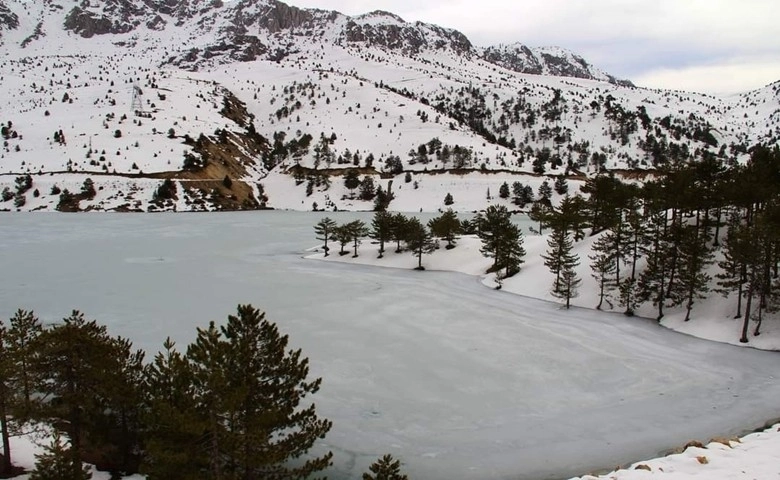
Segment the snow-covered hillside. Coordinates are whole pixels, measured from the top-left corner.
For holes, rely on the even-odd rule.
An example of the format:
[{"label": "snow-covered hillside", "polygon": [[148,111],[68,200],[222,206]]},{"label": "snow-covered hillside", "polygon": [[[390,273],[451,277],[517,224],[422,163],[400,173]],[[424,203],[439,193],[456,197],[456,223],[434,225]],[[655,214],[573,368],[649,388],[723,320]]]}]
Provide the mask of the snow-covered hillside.
[{"label": "snow-covered hillside", "polygon": [[[97,186],[98,197],[64,204],[62,209],[126,210],[279,208],[296,209],[372,209],[372,201],[355,201],[342,183],[350,167],[394,195],[390,210],[438,210],[447,192],[455,198],[455,210],[476,210],[488,204],[487,188],[507,182],[540,183],[540,177],[566,175],[575,180],[608,169],[651,169],[672,160],[696,159],[708,151],[728,163],[745,159],[747,149],[756,143],[777,144],[780,137],[780,82],[737,96],[722,98],[702,94],[641,89],[613,78],[569,51],[551,47],[531,50],[519,44],[479,49],[458,31],[418,22],[411,23],[384,11],[353,17],[320,10],[298,9],[273,0],[228,2],[150,1],[137,5],[120,1],[84,2],[78,7],[60,2],[0,0],[0,85],[6,93],[0,104],[4,143],[0,156],[0,187],[14,194],[16,178],[29,173],[39,196],[27,194],[23,202],[5,195],[1,210],[52,210],[62,203],[52,187],[78,189],[86,176]],[[167,178],[175,184],[175,193],[161,201],[155,193]]]}]

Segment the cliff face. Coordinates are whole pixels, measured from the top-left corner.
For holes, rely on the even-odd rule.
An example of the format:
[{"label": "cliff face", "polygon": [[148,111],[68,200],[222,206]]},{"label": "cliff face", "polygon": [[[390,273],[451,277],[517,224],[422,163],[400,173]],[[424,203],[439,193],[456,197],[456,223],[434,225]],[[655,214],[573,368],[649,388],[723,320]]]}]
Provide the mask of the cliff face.
[{"label": "cliff face", "polygon": [[[166,61],[183,68],[198,69],[202,63],[221,58],[221,62],[265,60],[277,61],[290,53],[290,46],[282,40],[282,33],[311,38],[312,48],[327,43],[376,47],[407,56],[417,55],[424,51],[446,51],[469,58],[479,57],[488,62],[520,73],[563,76],[605,81],[624,86],[633,86],[630,82],[618,79],[592,66],[580,56],[561,48],[530,48],[522,44],[502,45],[481,49],[474,47],[467,37],[459,31],[420,22],[407,22],[391,12],[377,11],[353,17],[344,16],[338,12],[298,8],[276,0],[237,0],[225,3],[220,0],[106,0],[98,3],[84,0],[67,14],[64,24],[66,29],[87,38],[99,35],[128,33],[142,27],[154,30],[164,30],[184,27],[197,30],[198,36],[214,38],[207,44],[194,45]],[[9,27],[18,24],[18,20],[7,14],[3,17],[3,6],[0,2],[0,16]]]},{"label": "cliff face", "polygon": [[19,20],[17,15],[10,10],[4,2],[0,0],[0,42],[2,39],[2,35],[4,30],[11,30],[19,28]]},{"label": "cliff face", "polygon": [[634,86],[630,81],[622,80],[610,75],[591,65],[580,56],[568,50],[556,47],[530,48],[521,44],[491,46],[483,50],[482,58],[486,61],[520,73],[550,75],[606,81],[620,86]]}]

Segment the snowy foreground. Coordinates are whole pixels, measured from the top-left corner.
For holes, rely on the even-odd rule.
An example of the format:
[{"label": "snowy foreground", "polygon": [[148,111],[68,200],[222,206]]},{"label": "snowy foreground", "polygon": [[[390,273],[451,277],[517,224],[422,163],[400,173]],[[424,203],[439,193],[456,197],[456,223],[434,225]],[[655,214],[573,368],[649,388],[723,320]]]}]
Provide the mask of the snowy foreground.
[{"label": "snowy foreground", "polygon": [[[76,308],[107,326],[110,334],[126,336],[152,356],[168,335],[183,348],[195,338],[195,328],[213,320],[222,323],[239,303],[250,303],[263,310],[310,360],[311,374],[324,380],[314,400],[319,414],[333,421],[333,429],[316,449],[334,451],[334,466],[325,473],[332,480],[358,480],[369,464],[387,452],[401,459],[409,478],[427,480],[530,480],[567,478],[663,455],[695,439],[706,444],[711,438],[743,436],[780,417],[780,354],[706,341],[661,328],[653,321],[583,308],[564,310],[554,303],[483,287],[476,276],[458,273],[348,265],[303,259],[307,249],[316,243],[312,227],[323,215],[301,212],[250,212],[218,214],[36,215],[6,214],[0,225],[0,275],[0,318],[9,318],[17,308],[33,309],[45,324],[58,321]],[[371,214],[339,213],[329,215],[340,223],[357,218],[370,222]],[[709,465],[694,465],[702,469],[718,465],[708,452]],[[532,273],[530,256],[524,274]],[[432,268],[435,255],[424,262]],[[373,258],[367,249],[360,258]],[[398,254],[412,263],[411,254]],[[546,276],[534,281],[546,284]]]},{"label": "snowy foreground", "polygon": [[[713,479],[764,479],[777,478],[780,461],[780,423],[762,432],[754,433],[738,439],[721,439],[714,441],[703,447],[691,446],[681,453],[634,464],[628,468],[615,470],[607,474],[596,476],[588,475],[576,478],[580,480],[643,480],[651,478],[666,480],[686,480],[702,478]],[[33,469],[35,453],[41,450],[30,438],[19,438],[12,441],[18,465],[28,470]],[[97,480],[107,480],[111,477],[107,473],[94,471],[92,479]],[[139,475],[124,478],[128,480],[141,480],[146,477]],[[30,475],[22,475],[17,480],[26,480]]]}]

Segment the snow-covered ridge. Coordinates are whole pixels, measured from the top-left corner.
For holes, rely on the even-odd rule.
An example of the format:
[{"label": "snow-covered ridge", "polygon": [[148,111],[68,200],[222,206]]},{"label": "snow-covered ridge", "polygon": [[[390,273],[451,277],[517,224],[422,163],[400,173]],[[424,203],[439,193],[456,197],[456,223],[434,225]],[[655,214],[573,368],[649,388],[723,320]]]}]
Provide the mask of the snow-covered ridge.
[{"label": "snow-covered ridge", "polygon": [[[74,31],[62,28],[74,10],[54,2],[5,0],[5,4],[18,20],[18,27],[2,31],[0,85],[9,93],[0,100],[0,123],[13,125],[0,153],[0,191],[7,186],[13,192],[16,176],[31,174],[41,197],[69,174],[92,175],[98,188],[114,189],[116,176],[162,181],[160,174],[180,178],[186,155],[199,155],[192,143],[202,135],[220,146],[224,130],[246,136],[246,130],[221,113],[225,90],[245,104],[255,132],[265,139],[266,148],[256,151],[251,161],[260,166],[252,175],[224,171],[208,180],[217,186],[226,174],[269,197],[268,207],[303,210],[322,208],[371,210],[373,202],[356,198],[343,184],[343,174],[352,167],[395,195],[389,209],[415,208],[436,211],[449,192],[458,211],[484,208],[488,203],[510,203],[495,196],[502,183],[540,184],[542,179],[566,175],[573,183],[603,170],[650,170],[668,161],[690,161],[711,153],[726,162],[744,161],[749,148],[758,143],[776,145],[780,136],[780,87],[776,84],[738,96],[726,97],[621,86],[574,54],[558,48],[528,49],[519,45],[504,46],[502,52],[526,55],[538,75],[491,63],[457,31],[403,19],[382,11],[351,18],[336,12],[292,7],[279,2],[239,0],[225,3],[210,1],[88,2],[79,7],[86,20]],[[0,202],[0,209],[50,209],[55,198],[39,204],[30,197],[22,207]],[[199,198],[211,197],[208,186],[202,183]],[[554,69],[577,65],[579,74]],[[564,58],[564,63],[544,63],[546,58]],[[101,28],[125,33],[94,33]],[[136,116],[139,99],[145,116]],[[66,142],[54,141],[61,130]]]}]

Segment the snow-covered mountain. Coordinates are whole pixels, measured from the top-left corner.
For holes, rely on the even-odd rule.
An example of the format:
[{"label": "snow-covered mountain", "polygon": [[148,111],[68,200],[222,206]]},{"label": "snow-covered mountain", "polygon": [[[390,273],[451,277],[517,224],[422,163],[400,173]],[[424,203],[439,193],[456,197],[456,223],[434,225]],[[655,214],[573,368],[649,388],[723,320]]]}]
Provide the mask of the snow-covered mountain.
[{"label": "snow-covered mountain", "polygon": [[[573,183],[602,170],[650,169],[669,161],[694,159],[708,152],[727,162],[744,160],[748,148],[758,143],[777,144],[780,137],[780,82],[740,95],[728,97],[637,88],[596,68],[575,54],[559,48],[529,48],[519,44],[479,49],[458,31],[419,22],[407,22],[392,13],[377,11],[353,17],[330,11],[297,8],[274,0],[143,0],[0,0],[0,85],[5,93],[0,103],[3,143],[0,167],[0,209],[126,210],[284,208],[372,209],[370,197],[344,185],[345,172],[355,169],[363,184],[392,191],[391,210],[437,210],[448,192],[454,199],[453,209],[470,210],[509,201],[496,197],[501,184],[518,181],[536,187],[548,176],[567,175]],[[29,174],[34,188],[20,192],[18,178]],[[96,186],[94,195],[82,185],[87,177]]]}]

